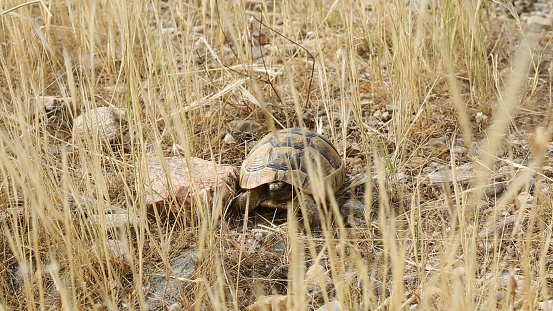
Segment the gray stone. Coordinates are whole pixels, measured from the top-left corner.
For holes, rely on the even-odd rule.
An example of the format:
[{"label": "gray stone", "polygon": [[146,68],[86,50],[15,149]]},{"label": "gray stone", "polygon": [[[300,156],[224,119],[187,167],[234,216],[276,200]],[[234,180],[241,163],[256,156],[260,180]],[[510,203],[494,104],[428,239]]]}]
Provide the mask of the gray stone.
[{"label": "gray stone", "polygon": [[233,132],[242,134],[253,135],[257,135],[261,132],[262,126],[258,123],[252,120],[234,120],[229,123],[229,126]]},{"label": "gray stone", "polygon": [[118,240],[108,239],[105,246],[97,244],[94,244],[91,249],[92,253],[94,253],[97,257],[102,258],[102,255],[107,251],[106,257],[113,261],[125,261],[125,255],[128,255],[128,248],[123,242]]},{"label": "gray stone", "polygon": [[467,183],[471,182],[474,178],[475,174],[470,164],[466,164],[455,168],[454,167],[455,175],[453,174],[453,170],[450,168],[444,168],[432,173],[428,175],[428,181],[429,185],[434,186],[440,186],[445,183],[456,182]]},{"label": "gray stone", "polygon": [[553,19],[535,15],[537,16],[532,16],[527,20],[528,24],[532,27],[539,28],[537,29],[551,30],[553,26]]},{"label": "gray stone", "polygon": [[322,306],[315,311],[340,311],[342,310],[341,305],[339,301],[335,300],[336,301],[332,301],[327,304]]},{"label": "gray stone", "polygon": [[96,138],[100,144],[110,144],[121,140],[122,137],[125,133],[125,127],[122,125],[126,124],[126,109],[120,109],[109,107],[97,107],[99,108],[89,110],[75,118],[72,131],[74,139],[77,139],[84,143],[93,142]]},{"label": "gray stone", "polygon": [[179,256],[169,260],[170,268],[166,270],[155,270],[150,272],[150,281],[149,292],[146,297],[146,303],[149,311],[160,311],[179,303],[179,297],[188,290],[188,286],[198,263],[198,255],[199,251],[196,247],[185,251]]},{"label": "gray stone", "polygon": [[360,201],[356,199],[350,199],[343,203],[340,208],[340,212],[345,219],[348,224],[353,227],[357,226],[361,226],[366,224],[365,215],[366,206]]},{"label": "gray stone", "polygon": [[229,133],[227,133],[224,138],[224,142],[227,144],[234,144],[236,143],[236,139]]}]

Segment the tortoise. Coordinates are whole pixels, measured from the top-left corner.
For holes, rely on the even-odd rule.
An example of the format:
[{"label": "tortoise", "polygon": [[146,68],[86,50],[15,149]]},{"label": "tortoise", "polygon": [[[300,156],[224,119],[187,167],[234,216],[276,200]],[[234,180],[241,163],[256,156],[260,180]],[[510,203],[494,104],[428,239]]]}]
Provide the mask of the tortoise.
[{"label": "tortoise", "polygon": [[[294,206],[293,194],[300,190],[309,195],[313,194],[316,187],[324,187],[328,184],[334,192],[341,187],[345,179],[345,165],[335,147],[324,137],[307,129],[299,128],[290,128],[281,130],[268,134],[257,143],[246,158],[241,166],[239,184],[243,191],[235,200],[237,206],[242,210],[251,210],[257,207],[263,207],[281,209],[287,209]],[[310,176],[317,176],[317,180],[322,182],[311,182]],[[315,204],[309,196],[304,196],[309,200],[307,203]],[[312,173],[307,175],[309,169]]]}]

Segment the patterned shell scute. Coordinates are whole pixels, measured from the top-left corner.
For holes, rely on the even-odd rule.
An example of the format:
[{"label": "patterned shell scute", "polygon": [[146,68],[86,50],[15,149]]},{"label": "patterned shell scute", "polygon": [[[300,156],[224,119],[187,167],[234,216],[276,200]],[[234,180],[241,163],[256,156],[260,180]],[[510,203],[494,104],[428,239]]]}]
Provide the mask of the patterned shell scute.
[{"label": "patterned shell scute", "polygon": [[306,129],[294,128],[282,130],[269,134],[260,140],[243,162],[240,174],[240,186],[244,189],[252,189],[261,185],[277,181],[283,181],[303,190],[308,193],[312,193],[307,172],[309,166],[308,161],[321,175],[325,182],[329,182],[334,190],[338,189],[343,183],[345,179],[345,167],[335,147],[323,137]]}]

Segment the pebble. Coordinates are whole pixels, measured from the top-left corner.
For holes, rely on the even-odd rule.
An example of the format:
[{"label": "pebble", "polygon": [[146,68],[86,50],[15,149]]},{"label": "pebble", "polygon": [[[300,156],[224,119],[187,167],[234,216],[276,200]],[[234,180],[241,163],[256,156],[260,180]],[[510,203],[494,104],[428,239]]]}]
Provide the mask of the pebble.
[{"label": "pebble", "polygon": [[144,290],[147,291],[146,300],[147,310],[165,310],[162,305],[168,305],[173,306],[168,310],[180,310],[181,306],[177,303],[183,293],[183,290],[187,290],[187,280],[193,278],[193,274],[198,264],[199,249],[195,248],[191,248],[183,251],[176,257],[169,260],[169,267],[156,267],[146,273],[149,277],[149,286]]},{"label": "pebble", "polygon": [[259,134],[262,128],[260,124],[255,121],[251,120],[236,120],[229,122],[229,126],[233,132],[251,135],[255,135]]},{"label": "pebble", "polygon": [[398,182],[404,184],[409,182],[411,177],[403,173],[399,172],[396,176]]},{"label": "pebble", "polygon": [[110,239],[108,239],[106,243],[106,248],[103,247],[103,245],[96,244],[92,246],[91,250],[94,255],[100,258],[106,249],[108,253],[107,255],[110,260],[119,261],[124,260],[125,256],[127,253],[127,248],[122,241]]},{"label": "pebble", "polygon": [[236,139],[229,133],[227,133],[224,138],[224,143],[229,144],[234,144],[236,143]]},{"label": "pebble", "polygon": [[479,123],[483,123],[487,121],[488,120],[488,116],[486,115],[482,112],[478,112],[475,117],[476,122]]},{"label": "pebble", "polygon": [[461,146],[454,146],[452,150],[453,153],[458,157],[463,155],[466,154],[467,150],[465,147]]},{"label": "pebble", "polygon": [[[137,226],[141,219],[137,216],[130,215],[127,213],[107,214],[103,215],[105,222],[105,227],[107,231],[120,228],[125,228],[131,226]],[[89,215],[88,218],[90,221],[98,225],[101,223],[101,216],[96,214],[94,215]]]},{"label": "pebble", "polygon": [[323,266],[319,264],[314,264],[306,270],[305,278],[306,288],[308,292],[312,293],[316,292],[320,293],[322,290],[320,282],[320,278],[323,280],[325,287],[332,284],[332,280],[329,274],[327,269]]},{"label": "pebble", "polygon": [[539,29],[547,30],[551,30],[553,26],[553,19],[536,15],[529,18],[528,19],[528,24],[532,27],[536,27]]},{"label": "pebble", "polygon": [[263,295],[258,297],[257,301],[246,309],[248,311],[282,311],[286,310],[286,304],[289,296],[285,295],[271,295],[265,296]]},{"label": "pebble", "polygon": [[500,195],[502,194],[506,187],[506,182],[498,181],[497,181],[486,186],[484,192],[485,196],[489,197],[490,198],[496,198]]},{"label": "pebble", "polygon": [[322,306],[315,311],[340,311],[342,310],[341,305],[339,301],[335,300],[336,301],[332,301],[327,304]]},{"label": "pebble", "polygon": [[169,306],[168,311],[181,311],[182,309],[182,308],[179,303],[174,303]]},{"label": "pebble", "polygon": [[446,145],[445,138],[443,137],[439,138],[431,138],[428,143],[432,148],[440,148],[445,146]]},{"label": "pebble", "polygon": [[428,175],[428,181],[431,186],[439,186],[445,183],[449,183],[454,181],[459,182],[469,182],[473,180],[475,174],[470,164],[466,164],[455,168],[455,181],[454,179],[452,169],[448,168],[441,169]]},{"label": "pebble", "polygon": [[99,142],[108,144],[116,142],[122,138],[122,122],[126,122],[126,109],[118,109],[110,107],[97,107],[99,108],[89,110],[75,118],[72,131],[74,139],[79,139],[83,142],[90,142],[97,138]]},{"label": "pebble", "polygon": [[549,301],[538,302],[537,304],[540,308],[542,310],[553,310],[553,300],[547,300]]},{"label": "pebble", "polygon": [[349,199],[340,206],[340,211],[344,218],[346,218],[346,222],[352,227],[364,225],[366,224],[365,216],[366,210],[366,206],[360,201],[356,199]]}]

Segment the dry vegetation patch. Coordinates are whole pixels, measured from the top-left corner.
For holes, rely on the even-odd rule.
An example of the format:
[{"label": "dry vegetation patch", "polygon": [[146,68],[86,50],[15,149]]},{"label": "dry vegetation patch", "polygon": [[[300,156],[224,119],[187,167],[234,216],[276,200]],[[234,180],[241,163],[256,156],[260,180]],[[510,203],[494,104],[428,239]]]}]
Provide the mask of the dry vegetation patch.
[{"label": "dry vegetation patch", "polygon": [[[255,310],[264,309],[325,310],[424,309],[502,310],[551,308],[553,254],[550,248],[552,208],[551,79],[553,6],[546,1],[257,1],[34,1],[26,2],[0,1],[0,309],[189,310]],[[152,209],[149,199],[153,182],[146,172],[151,159],[203,159],[215,164],[239,166],[257,141],[270,131],[292,127],[306,127],[327,137],[336,146],[347,169],[347,183],[326,201],[317,201],[324,217],[321,231],[311,232],[297,211],[251,210],[247,219],[226,200],[209,200],[194,194],[188,202],[168,193],[171,214]],[[217,197],[217,188],[201,195]]]}]

